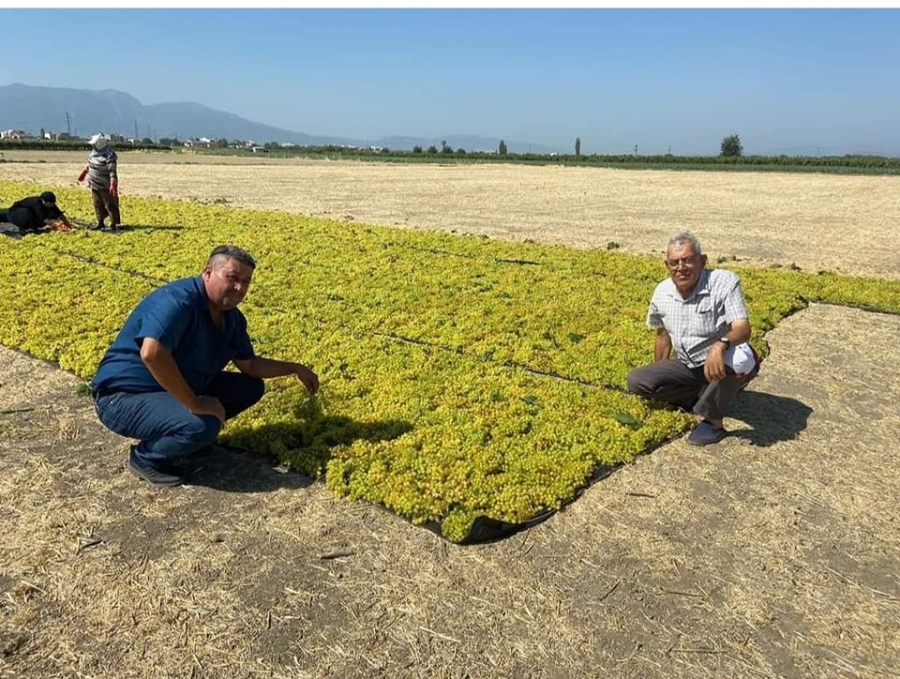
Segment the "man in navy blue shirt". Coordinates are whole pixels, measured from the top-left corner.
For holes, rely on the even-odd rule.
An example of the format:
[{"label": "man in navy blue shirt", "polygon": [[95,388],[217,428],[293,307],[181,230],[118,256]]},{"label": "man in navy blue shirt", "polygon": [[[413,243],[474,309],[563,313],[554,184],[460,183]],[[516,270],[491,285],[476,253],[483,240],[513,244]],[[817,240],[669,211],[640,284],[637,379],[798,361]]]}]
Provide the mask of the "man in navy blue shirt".
[{"label": "man in navy blue shirt", "polygon": [[[131,449],[128,467],[133,473],[152,484],[177,485],[183,481],[176,469],[184,458],[214,443],[223,423],[257,403],[264,394],[263,379],[295,374],[311,394],[318,390],[318,375],[302,364],[256,356],[250,340],[245,317],[237,308],[247,293],[256,263],[247,252],[230,244],[215,247],[199,277],[176,280],[149,294],[135,308],[101,361],[92,383],[98,417],[107,428],[121,435],[140,440]],[[223,371],[232,362],[240,372]]]}]

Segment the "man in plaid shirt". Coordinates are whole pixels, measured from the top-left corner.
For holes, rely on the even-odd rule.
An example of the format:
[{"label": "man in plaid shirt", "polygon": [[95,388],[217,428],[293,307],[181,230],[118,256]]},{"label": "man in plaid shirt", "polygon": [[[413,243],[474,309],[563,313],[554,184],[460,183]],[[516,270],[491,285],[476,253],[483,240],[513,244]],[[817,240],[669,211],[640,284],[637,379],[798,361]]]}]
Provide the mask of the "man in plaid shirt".
[{"label": "man in plaid shirt", "polygon": [[696,237],[687,230],[674,235],[667,245],[666,265],[671,276],[656,287],[649,306],[647,325],[656,331],[654,363],[631,370],[627,382],[629,390],[642,397],[664,401],[685,410],[691,410],[702,419],[687,441],[695,446],[719,442],[727,433],[723,425],[723,416],[735,396],[759,371],[759,358],[748,343],[751,329],[738,276],[728,270],[706,270],[707,259]]}]

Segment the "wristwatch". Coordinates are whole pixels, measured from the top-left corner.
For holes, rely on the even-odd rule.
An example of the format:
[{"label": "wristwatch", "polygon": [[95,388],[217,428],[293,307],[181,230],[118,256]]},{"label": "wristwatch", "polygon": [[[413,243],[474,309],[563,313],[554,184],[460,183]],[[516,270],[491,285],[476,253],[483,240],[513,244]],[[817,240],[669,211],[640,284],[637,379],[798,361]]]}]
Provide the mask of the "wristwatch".
[{"label": "wristwatch", "polygon": [[726,349],[726,351],[729,347],[730,349],[731,343],[727,336],[722,336],[718,341],[724,344]]}]

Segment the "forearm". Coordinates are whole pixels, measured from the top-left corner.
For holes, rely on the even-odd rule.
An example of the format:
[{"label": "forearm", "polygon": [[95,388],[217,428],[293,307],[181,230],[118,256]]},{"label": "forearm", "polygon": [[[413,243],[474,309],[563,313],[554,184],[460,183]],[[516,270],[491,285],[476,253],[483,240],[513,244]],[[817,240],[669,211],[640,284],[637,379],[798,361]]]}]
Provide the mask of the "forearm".
[{"label": "forearm", "polygon": [[299,364],[292,362],[256,356],[247,362],[241,362],[238,366],[243,373],[256,378],[265,379],[296,374]]},{"label": "forearm", "polygon": [[724,337],[727,337],[730,346],[735,346],[749,341],[751,334],[751,328],[749,322],[744,319],[733,322]]},{"label": "forearm", "polygon": [[654,360],[657,362],[668,359],[670,357],[672,346],[671,339],[667,333],[658,333],[656,337],[654,348]]},{"label": "forearm", "polygon": [[154,340],[145,339],[141,349],[141,358],[148,370],[160,386],[168,392],[191,411],[198,409],[199,397],[187,383],[170,352],[162,345]]}]

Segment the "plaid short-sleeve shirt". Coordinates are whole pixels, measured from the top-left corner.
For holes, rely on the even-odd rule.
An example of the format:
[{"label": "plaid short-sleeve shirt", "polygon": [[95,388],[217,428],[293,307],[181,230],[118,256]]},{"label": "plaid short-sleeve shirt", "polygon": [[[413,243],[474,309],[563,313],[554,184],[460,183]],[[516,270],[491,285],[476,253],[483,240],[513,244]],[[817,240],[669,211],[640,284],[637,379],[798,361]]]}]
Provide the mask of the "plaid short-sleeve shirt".
[{"label": "plaid short-sleeve shirt", "polygon": [[739,280],[735,273],[725,270],[708,270],[704,269],[693,292],[687,299],[683,299],[671,279],[664,280],[655,289],[650,304],[647,319],[648,326],[653,329],[665,328],[671,338],[676,355],[676,360],[692,368],[703,365],[710,347],[720,338],[726,335],[731,324],[736,320],[749,318]]}]

